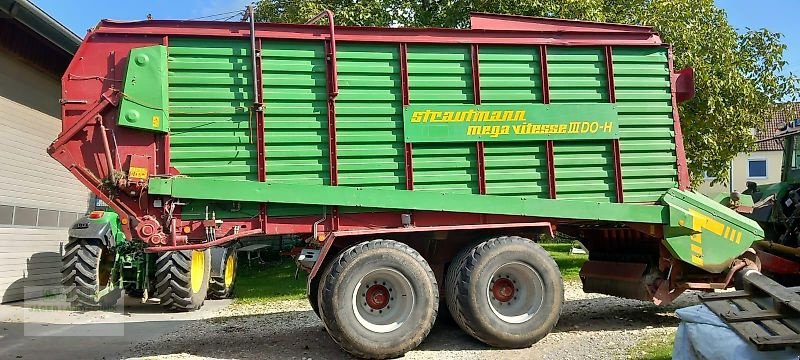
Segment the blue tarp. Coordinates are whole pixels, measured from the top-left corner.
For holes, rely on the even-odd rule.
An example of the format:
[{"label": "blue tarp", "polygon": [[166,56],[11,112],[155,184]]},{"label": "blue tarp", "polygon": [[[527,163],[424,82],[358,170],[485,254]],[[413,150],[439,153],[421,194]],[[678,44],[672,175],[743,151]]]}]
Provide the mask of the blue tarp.
[{"label": "blue tarp", "polygon": [[752,345],[737,334],[708,308],[703,305],[697,305],[676,310],[676,314],[681,320],[676,335],[673,351],[673,359],[679,360],[712,359],[759,359],[778,360],[789,359],[796,360],[800,358],[800,351],[795,349],[788,349],[781,351],[759,351]]}]

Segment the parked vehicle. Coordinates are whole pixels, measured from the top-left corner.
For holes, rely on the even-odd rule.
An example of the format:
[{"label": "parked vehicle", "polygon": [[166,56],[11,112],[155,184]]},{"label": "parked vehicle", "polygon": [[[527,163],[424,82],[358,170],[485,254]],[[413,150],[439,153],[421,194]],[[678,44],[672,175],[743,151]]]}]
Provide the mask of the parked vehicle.
[{"label": "parked vehicle", "polygon": [[[113,240],[71,241],[71,248],[91,252],[90,261],[134,248],[133,255],[152,254],[136,266],[153,268],[157,296],[181,309],[198,307],[211,270],[207,249],[252,236],[295,234],[309,239],[297,262],[308,273],[308,297],[332,338],[352,355],[375,358],[397,357],[422,343],[444,305],[463,330],[488,345],[513,348],[530,346],[548,334],[558,320],[565,295],[557,263],[534,241],[557,233],[579,239],[591,253],[580,274],[585,290],[666,304],[685,290],[731,287],[733,273],[747,264],[740,256],[764,234],[758,224],[690,190],[676,103],[692,96],[691,70],[673,72],[670,47],[649,27],[473,13],[471,29],[426,29],[335,26],[332,12],[325,12],[311,22],[327,17],[329,25],[180,21],[102,22],[88,34],[63,78],[63,131],[48,151],[119,215],[96,219],[118,230]],[[116,285],[103,276],[65,279],[100,288]]]}]

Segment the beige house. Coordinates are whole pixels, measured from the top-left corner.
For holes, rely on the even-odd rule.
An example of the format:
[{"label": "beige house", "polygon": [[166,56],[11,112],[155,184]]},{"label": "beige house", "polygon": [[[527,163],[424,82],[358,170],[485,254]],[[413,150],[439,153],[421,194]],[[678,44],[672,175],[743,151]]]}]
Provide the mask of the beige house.
[{"label": "beige house", "polygon": [[[780,182],[783,157],[783,146],[781,140],[759,141],[756,150],[751,153],[740,153],[731,161],[729,177],[731,181],[727,184],[719,184],[711,185],[714,178],[707,178],[697,190],[708,196],[713,196],[720,193],[728,193],[734,190],[744,191],[749,180],[761,184],[766,184]],[[755,135],[758,140],[765,140],[773,137],[781,125],[787,123],[783,113],[777,113],[765,122],[764,130],[757,131]]]},{"label": "beige house", "polygon": [[46,153],[46,148],[61,131],[60,110],[60,78],[80,42],[78,37],[27,0],[0,0],[0,170],[0,269],[0,302],[18,301],[27,296],[41,296],[41,286],[59,286],[61,253],[67,238],[67,229],[80,216],[86,213],[90,198],[88,191],[66,170]]}]

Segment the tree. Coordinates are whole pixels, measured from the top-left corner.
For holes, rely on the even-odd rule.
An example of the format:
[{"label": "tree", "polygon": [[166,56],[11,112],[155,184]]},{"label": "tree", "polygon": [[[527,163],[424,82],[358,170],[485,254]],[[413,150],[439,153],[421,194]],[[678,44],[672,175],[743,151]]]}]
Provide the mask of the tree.
[{"label": "tree", "polygon": [[717,178],[715,182],[728,182],[728,164],[738,153],[754,151],[754,139],[751,129],[763,127],[764,120],[781,107],[781,102],[797,99],[799,79],[783,72],[786,62],[782,56],[786,47],[782,42],[782,34],[763,29],[738,32],[728,22],[724,10],[717,8],[712,0],[407,0],[264,0],[258,3],[257,14],[259,20],[281,22],[302,22],[327,8],[335,11],[337,24],[346,25],[373,26],[446,27],[464,28],[469,26],[469,12],[485,12],[620,23],[653,26],[664,41],[673,45],[675,68],[694,67],[697,92],[695,98],[681,105],[679,110],[690,171],[695,185],[701,181],[704,173]]}]

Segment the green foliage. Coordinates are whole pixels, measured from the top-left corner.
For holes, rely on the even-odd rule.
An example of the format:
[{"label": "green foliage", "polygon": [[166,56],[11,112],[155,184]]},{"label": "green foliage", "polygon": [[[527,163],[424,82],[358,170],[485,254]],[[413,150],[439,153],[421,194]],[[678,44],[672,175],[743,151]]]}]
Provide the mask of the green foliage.
[{"label": "green foliage", "polygon": [[795,100],[798,94],[798,80],[794,75],[784,73],[785,60],[782,55],[786,47],[782,42],[782,35],[765,29],[737,31],[728,22],[725,12],[715,6],[712,0],[413,0],[261,0],[257,8],[257,17],[262,21],[302,23],[326,8],[335,11],[337,24],[367,26],[449,27],[464,28],[469,27],[469,12],[485,12],[609,22],[653,26],[664,41],[673,45],[675,68],[694,67],[697,93],[695,98],[681,105],[680,113],[689,167],[695,183],[702,181],[703,171],[723,183],[728,181],[728,164],[737,154],[755,149],[751,129],[762,127],[765,119],[778,109],[780,101]]}]

